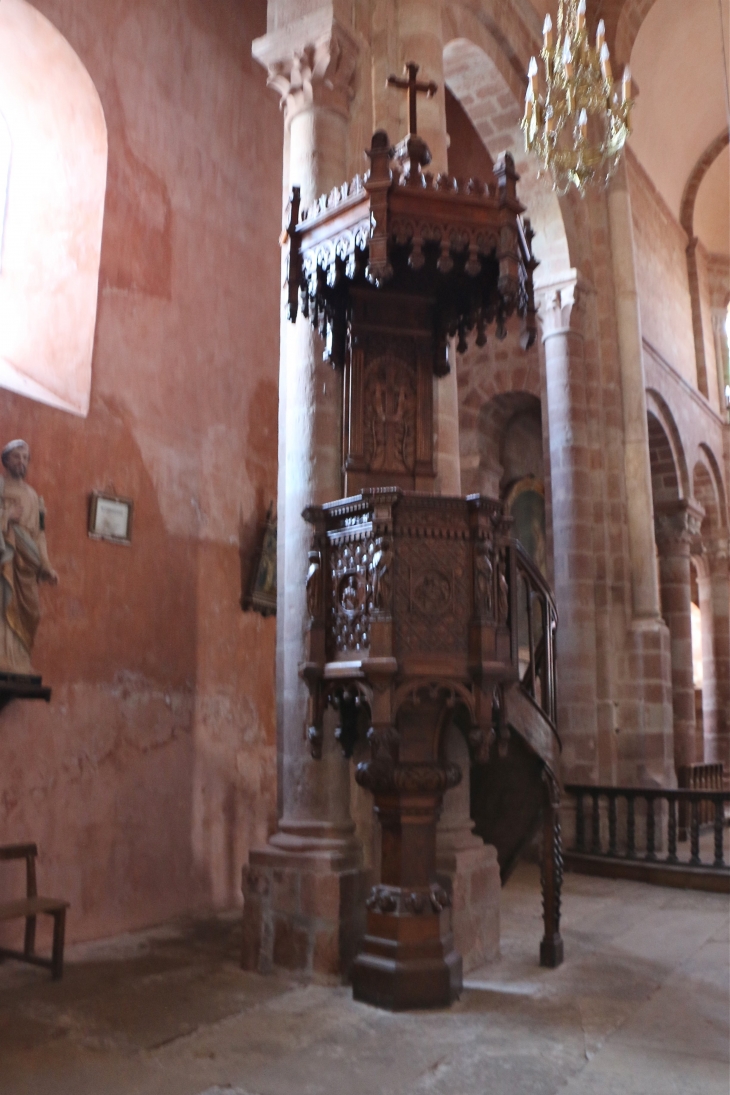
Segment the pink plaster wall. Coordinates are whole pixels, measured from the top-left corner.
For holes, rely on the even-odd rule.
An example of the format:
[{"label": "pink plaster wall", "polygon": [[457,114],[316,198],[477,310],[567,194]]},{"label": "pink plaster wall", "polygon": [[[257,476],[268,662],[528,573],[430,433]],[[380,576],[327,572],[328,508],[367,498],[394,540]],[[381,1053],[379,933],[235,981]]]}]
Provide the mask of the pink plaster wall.
[{"label": "pink plaster wall", "polygon": [[[239,900],[240,870],[251,844],[263,842],[275,820],[274,620],[240,611],[242,558],[250,554],[255,529],[276,489],[280,194],[282,122],[262,70],[251,61],[250,40],[266,31],[266,0],[146,0],[38,0],[38,7],[69,41],[97,86],[108,127],[109,163],[90,412],[85,420],[0,391],[0,440],[24,436],[33,450],[28,480],[47,500],[49,550],[62,584],[42,591],[44,614],[33,661],[54,690],[51,706],[16,702],[0,714],[0,842],[36,840],[40,847],[39,878],[43,890],[70,899],[69,939],[89,938],[136,927],[205,905],[227,906]],[[93,489],[110,488],[135,500],[133,544],[128,548],[91,541],[86,534],[87,497]]]},{"label": "pink plaster wall", "polygon": [[661,355],[693,385],[697,384],[695,354],[686,259],[687,236],[631,152],[627,156],[636,254],[635,258],[643,335]]}]

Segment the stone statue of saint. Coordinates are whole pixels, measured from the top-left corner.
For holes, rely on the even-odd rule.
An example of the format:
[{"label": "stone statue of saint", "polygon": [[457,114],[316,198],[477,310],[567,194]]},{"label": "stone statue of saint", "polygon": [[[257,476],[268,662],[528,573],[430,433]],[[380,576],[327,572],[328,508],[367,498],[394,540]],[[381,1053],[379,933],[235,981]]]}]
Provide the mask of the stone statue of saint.
[{"label": "stone statue of saint", "polygon": [[43,501],[25,481],[30,455],[29,445],[21,440],[14,440],[7,444],[0,455],[6,474],[0,478],[0,580],[2,588],[2,625],[0,629],[0,671],[24,674],[32,672],[30,657],[40,617],[38,583],[44,581],[56,585],[59,577],[48,559],[45,531],[45,509]]}]

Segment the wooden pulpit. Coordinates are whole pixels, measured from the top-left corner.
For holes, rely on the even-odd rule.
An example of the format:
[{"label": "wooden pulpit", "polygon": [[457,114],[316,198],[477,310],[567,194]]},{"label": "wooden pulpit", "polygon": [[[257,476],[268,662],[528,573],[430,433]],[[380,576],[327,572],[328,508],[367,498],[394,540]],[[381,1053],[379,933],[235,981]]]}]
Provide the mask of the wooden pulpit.
[{"label": "wooden pulpit", "polygon": [[[382,831],[382,873],[367,902],[367,934],[351,974],[356,998],[390,1008],[447,1005],[461,990],[461,960],[453,947],[448,896],[435,874],[436,826],[444,793],[466,776],[444,756],[444,734],[454,720],[465,731],[474,763],[486,763],[495,744],[504,688],[520,682],[518,619],[518,551],[500,502],[480,497],[446,498],[434,494],[434,384],[449,370],[448,343],[454,337],[463,351],[470,331],[482,346],[492,325],[503,338],[506,320],[515,313],[521,321],[523,346],[531,345],[536,333],[530,228],[516,195],[517,176],[509,154],[495,166],[495,183],[429,175],[430,152],[414,132],[395,150],[383,130],[372,137],[369,172],[302,209],[295,189],[288,213],[288,318],[303,313],[322,334],[325,356],[344,373],[343,460],[344,498],[304,512],[314,531],[308,560],[301,560],[310,618],[307,659],[299,669],[310,690],[309,737],[313,757],[321,756],[324,710],[331,704],[340,712],[339,741],[348,756],[364,727],[372,757],[357,767],[356,780],[372,792]],[[553,660],[542,658],[547,671],[539,700],[554,703]],[[546,606],[541,633],[551,656],[555,620]],[[552,741],[541,762],[555,787]],[[555,917],[553,943],[560,939]]]}]

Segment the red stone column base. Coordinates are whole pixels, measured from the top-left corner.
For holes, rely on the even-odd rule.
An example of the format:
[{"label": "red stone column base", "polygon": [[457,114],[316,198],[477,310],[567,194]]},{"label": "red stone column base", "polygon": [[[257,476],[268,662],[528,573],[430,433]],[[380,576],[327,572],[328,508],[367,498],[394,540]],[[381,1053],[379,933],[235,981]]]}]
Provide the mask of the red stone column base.
[{"label": "red stone column base", "polygon": [[297,973],[306,978],[347,981],[354,958],[360,948],[365,931],[365,902],[372,883],[371,873],[361,866],[361,857],[330,852],[292,852],[270,847],[250,852],[249,864],[243,868],[242,888],[244,897],[242,963],[244,969],[266,973],[278,968]]}]

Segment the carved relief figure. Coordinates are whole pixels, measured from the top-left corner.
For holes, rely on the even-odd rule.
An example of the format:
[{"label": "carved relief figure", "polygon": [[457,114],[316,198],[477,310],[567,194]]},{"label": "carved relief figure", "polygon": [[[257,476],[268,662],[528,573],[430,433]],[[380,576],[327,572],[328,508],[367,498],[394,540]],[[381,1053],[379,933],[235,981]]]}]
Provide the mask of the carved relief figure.
[{"label": "carved relief figure", "polygon": [[385,538],[378,538],[371,566],[373,598],[373,607],[376,612],[390,612],[392,603],[392,568],[393,554],[389,541]]},{"label": "carved relief figure", "polygon": [[321,555],[319,551],[314,550],[309,552],[309,567],[306,580],[307,609],[310,617],[315,618],[320,614],[322,601],[322,584]]},{"label": "carved relief figure", "polygon": [[475,606],[478,613],[483,616],[492,617],[493,613],[494,570],[489,551],[489,545],[480,543],[477,547],[475,562]]},{"label": "carved relief figure", "polygon": [[415,451],[415,380],[407,367],[394,358],[376,362],[369,371],[365,387],[364,430],[366,457],[371,471],[397,472],[411,471],[414,465]]},{"label": "carved relief figure", "polygon": [[2,634],[0,638],[0,670],[18,673],[33,672],[30,658],[40,618],[38,583],[44,581],[56,586],[59,577],[48,559],[45,531],[45,507],[43,501],[25,481],[30,455],[29,446],[22,439],[9,442],[2,451],[1,457],[6,473],[0,480],[0,569],[2,580]]},{"label": "carved relief figure", "polygon": [[345,576],[340,588],[340,605],[342,609],[346,614],[351,616],[356,614],[362,607],[363,596],[360,584],[356,575],[352,573]]}]

